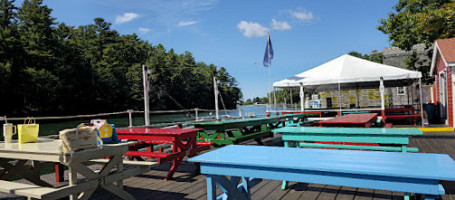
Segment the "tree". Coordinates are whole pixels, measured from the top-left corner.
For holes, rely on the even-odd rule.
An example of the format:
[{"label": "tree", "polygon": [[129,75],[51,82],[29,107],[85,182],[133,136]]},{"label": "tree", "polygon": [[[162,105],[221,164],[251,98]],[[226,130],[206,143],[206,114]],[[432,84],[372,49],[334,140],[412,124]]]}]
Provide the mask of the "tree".
[{"label": "tree", "polygon": [[352,51],[348,53],[349,55],[353,56],[367,60],[379,63],[382,63],[383,61],[383,56],[382,52],[380,52],[376,50],[373,51],[367,54],[362,54],[358,52]]},{"label": "tree", "polygon": [[[422,72],[422,82],[426,84],[430,84],[434,81],[434,77],[431,77],[429,73],[430,71],[430,65],[425,65],[425,63],[428,63],[426,59],[419,59],[416,52],[412,52],[414,53],[408,57],[405,61],[405,68],[411,70],[417,70]],[[428,57],[431,57],[432,51],[429,51],[428,54],[429,54]]]},{"label": "tree", "polygon": [[0,96],[9,98],[2,98],[2,103],[0,103],[0,110],[1,110],[7,113],[12,113],[17,111],[13,108],[23,107],[21,101],[17,101],[21,95],[18,90],[12,88],[19,88],[21,84],[19,80],[23,80],[21,77],[21,72],[23,69],[23,65],[24,51],[20,43],[18,30],[17,9],[14,5],[14,1],[6,0],[1,0],[0,3],[0,78]]},{"label": "tree", "polygon": [[14,7],[14,0],[0,0],[0,96],[9,98],[1,98],[0,109],[5,114],[20,115],[77,114],[86,113],[109,112],[130,109],[143,109],[142,65],[147,64],[153,71],[149,77],[151,82],[150,101],[153,109],[212,108],[214,104],[213,91],[213,76],[221,80],[219,87],[226,107],[231,108],[235,107],[242,95],[236,81],[225,68],[197,61],[189,51],[179,55],[171,48],[168,52],[163,45],[152,46],[152,44],[139,38],[136,34],[122,35],[112,29],[110,23],[101,18],[95,18],[93,24],[76,27],[57,22],[51,16],[52,9],[42,4],[42,0],[24,0],[20,8]]},{"label": "tree", "polygon": [[416,14],[417,21],[416,25],[421,32],[428,38],[426,42],[430,42],[439,39],[450,38],[455,37],[455,2],[448,2],[450,3],[445,3],[441,5],[438,9],[431,9],[427,8],[421,12]]},{"label": "tree", "polygon": [[[421,43],[425,43],[427,47],[428,57],[431,58],[432,54],[430,47],[434,42],[434,40],[455,37],[455,2],[452,0],[435,0],[431,1],[425,0],[401,0],[394,6],[395,12],[389,13],[389,17],[386,19],[381,19],[380,24],[377,28],[384,33],[389,35],[389,40],[392,41],[392,45],[408,51],[411,50],[414,45]],[[435,80],[428,76],[430,65],[423,65],[423,63],[417,59],[417,55],[415,53],[407,59],[405,64],[407,68],[421,71],[423,75],[423,82],[428,84]]]},{"label": "tree", "polygon": [[437,39],[450,38],[455,36],[455,2],[452,0],[401,0],[394,6],[395,12],[389,13],[388,19],[381,19],[380,24],[377,28],[384,33],[389,35],[389,40],[392,41],[392,45],[409,51],[413,45],[420,43],[425,43],[428,47]]}]

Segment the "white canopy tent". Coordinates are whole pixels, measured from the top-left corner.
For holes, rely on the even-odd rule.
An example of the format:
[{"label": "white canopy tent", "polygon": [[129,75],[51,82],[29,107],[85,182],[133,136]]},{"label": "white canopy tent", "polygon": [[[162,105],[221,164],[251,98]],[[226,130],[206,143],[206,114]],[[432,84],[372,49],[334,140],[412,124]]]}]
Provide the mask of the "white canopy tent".
[{"label": "white canopy tent", "polygon": [[301,106],[301,110],[304,111],[303,100],[304,102],[303,93],[304,90],[318,91],[323,90],[340,89],[341,85],[344,88],[380,88],[381,96],[381,107],[384,111],[384,86],[406,86],[411,84],[413,80],[418,79],[420,84],[422,75],[421,72],[408,70],[387,65],[373,62],[345,54],[335,59],[289,78],[279,81],[273,83],[274,88],[289,88],[300,87]]}]

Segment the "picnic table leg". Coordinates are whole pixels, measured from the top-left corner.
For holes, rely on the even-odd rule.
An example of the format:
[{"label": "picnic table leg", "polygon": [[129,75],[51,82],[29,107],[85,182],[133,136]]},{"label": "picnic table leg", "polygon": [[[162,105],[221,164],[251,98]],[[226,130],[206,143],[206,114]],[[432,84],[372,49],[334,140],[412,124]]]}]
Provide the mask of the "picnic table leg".
[{"label": "picnic table leg", "polygon": [[231,177],[231,181],[225,176],[216,175],[212,175],[212,178],[215,183],[216,181],[216,186],[217,186],[225,193],[221,195],[221,199],[232,199],[245,200],[249,200],[250,198],[250,194],[245,192],[243,189],[243,183],[240,184],[240,190],[238,183],[241,179],[240,177]]},{"label": "picnic table leg", "polygon": [[57,183],[65,181],[64,180],[64,168],[62,164],[58,163],[56,164],[55,165],[55,171],[56,181]]},{"label": "picnic table leg", "polygon": [[406,153],[407,151],[407,145],[402,145],[402,152]]},{"label": "picnic table leg", "polygon": [[[118,173],[124,172],[123,171],[123,161],[124,160],[120,159],[117,164],[117,169]],[[120,187],[118,188],[123,189],[123,181],[121,180],[120,179],[117,183],[117,187]]]},{"label": "picnic table leg", "polygon": [[428,200],[434,200],[438,197],[436,197],[432,195],[422,195],[424,196],[423,199]]},{"label": "picnic table leg", "polygon": [[167,175],[165,179],[166,180],[167,180],[171,179],[173,175],[176,171],[180,164],[183,158],[177,158],[173,160],[173,164],[170,170],[170,171]]},{"label": "picnic table leg", "polygon": [[[170,168],[170,172],[169,172],[164,180],[167,180],[171,179],[173,175],[176,171],[182,160],[185,155],[182,156],[177,158],[175,158],[172,162],[172,167]],[[177,143],[178,141],[175,141],[173,145],[172,143],[172,151],[173,153],[177,153],[179,151],[179,147]],[[181,139],[180,141],[181,142]]]},{"label": "picnic table leg", "polygon": [[410,200],[410,196],[408,192],[404,192],[404,200]]},{"label": "picnic table leg", "polygon": [[216,181],[213,179],[212,175],[206,175],[207,189],[207,200],[214,200],[218,199],[216,197]]},{"label": "picnic table leg", "polygon": [[[281,188],[283,190],[285,190],[287,186],[287,181],[285,180],[283,180]],[[289,146],[290,142],[288,141],[284,141],[284,147],[290,147],[290,144]]]},{"label": "picnic table leg", "polygon": [[[69,175],[69,185],[72,186],[73,186],[77,184],[77,173],[75,169],[71,166],[68,166],[69,170],[68,169]],[[74,194],[70,194],[69,199],[72,200],[77,200],[78,198],[78,194],[76,193]]]},{"label": "picnic table leg", "polygon": [[[52,187],[52,185],[42,180],[41,180],[39,172],[39,162],[32,162],[32,164],[26,164],[29,162],[26,160],[18,160],[14,165],[9,163],[5,160],[0,160],[0,165],[4,170],[1,174],[0,179],[8,180],[11,176],[15,175],[25,179],[37,185],[47,187]],[[26,171],[32,169],[32,173],[31,174]]]}]

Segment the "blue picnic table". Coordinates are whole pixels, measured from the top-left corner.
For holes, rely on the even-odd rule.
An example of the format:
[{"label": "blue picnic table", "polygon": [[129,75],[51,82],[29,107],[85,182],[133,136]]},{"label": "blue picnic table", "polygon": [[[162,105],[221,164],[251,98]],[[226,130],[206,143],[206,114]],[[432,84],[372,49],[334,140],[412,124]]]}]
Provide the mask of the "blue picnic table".
[{"label": "blue picnic table", "polygon": [[439,195],[444,195],[445,191],[438,181],[442,180],[455,181],[455,161],[447,155],[443,154],[415,153],[365,151],[309,149],[256,146],[230,145],[190,159],[188,161],[201,163],[201,173],[207,175],[207,196],[209,200],[217,199],[216,194],[217,185],[224,193],[217,198],[250,199],[249,191],[256,179],[286,180],[300,182],[344,186],[422,194],[428,199],[433,199]]}]

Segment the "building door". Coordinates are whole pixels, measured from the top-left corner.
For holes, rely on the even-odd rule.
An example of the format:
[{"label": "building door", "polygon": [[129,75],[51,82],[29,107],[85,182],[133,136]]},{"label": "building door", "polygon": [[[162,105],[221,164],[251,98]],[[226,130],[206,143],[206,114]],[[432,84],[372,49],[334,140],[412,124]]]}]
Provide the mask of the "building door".
[{"label": "building door", "polygon": [[447,117],[447,82],[446,71],[444,71],[439,74],[439,88],[440,110],[440,117],[441,121],[446,121]]}]

